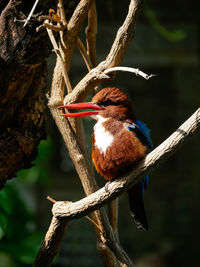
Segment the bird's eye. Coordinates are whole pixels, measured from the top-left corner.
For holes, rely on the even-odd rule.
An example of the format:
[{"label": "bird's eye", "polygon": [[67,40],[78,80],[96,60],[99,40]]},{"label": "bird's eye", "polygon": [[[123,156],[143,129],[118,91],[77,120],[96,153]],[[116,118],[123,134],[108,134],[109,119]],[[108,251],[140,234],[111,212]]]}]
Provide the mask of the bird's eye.
[{"label": "bird's eye", "polygon": [[107,100],[103,102],[102,105],[104,106],[115,105],[115,103],[110,100]]},{"label": "bird's eye", "polygon": [[104,101],[100,104],[104,106],[104,107],[109,106],[118,106],[124,104],[122,102],[118,101],[119,102],[114,102],[110,100],[105,100],[107,101]]}]

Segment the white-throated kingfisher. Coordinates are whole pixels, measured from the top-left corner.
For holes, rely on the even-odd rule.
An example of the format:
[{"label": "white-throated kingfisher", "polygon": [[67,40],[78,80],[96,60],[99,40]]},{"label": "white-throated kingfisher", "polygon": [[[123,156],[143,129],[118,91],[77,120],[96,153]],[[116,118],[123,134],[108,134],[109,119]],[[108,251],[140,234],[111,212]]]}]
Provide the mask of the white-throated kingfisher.
[{"label": "white-throated kingfisher", "polygon": [[[60,116],[75,117],[83,117],[90,116],[98,120],[93,129],[92,159],[96,169],[106,180],[111,181],[126,172],[133,167],[133,165],[146,156],[152,146],[152,142],[150,136],[150,131],[142,121],[136,119],[131,103],[127,96],[119,89],[114,87],[108,87],[99,91],[93,98],[91,102],[83,103],[71,104],[63,106],[60,108],[75,109],[92,109],[93,111],[63,114]],[[140,182],[127,191],[129,198],[131,214],[139,230],[144,230],[148,229],[148,225],[145,213],[143,201],[143,194],[144,190],[147,186],[148,180],[148,175]]]}]

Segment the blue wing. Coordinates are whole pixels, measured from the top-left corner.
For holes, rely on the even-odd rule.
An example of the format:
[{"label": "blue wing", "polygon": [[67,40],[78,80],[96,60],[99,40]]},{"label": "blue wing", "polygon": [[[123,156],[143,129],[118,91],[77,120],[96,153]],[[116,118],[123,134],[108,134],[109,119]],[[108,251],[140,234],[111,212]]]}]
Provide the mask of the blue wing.
[{"label": "blue wing", "polygon": [[[153,144],[150,135],[150,130],[145,123],[139,120],[136,120],[134,123],[134,124],[129,123],[126,127],[128,130],[134,132],[143,144],[145,144],[148,148],[148,153],[150,152],[153,146]],[[142,181],[142,194],[147,187],[148,185],[148,178],[149,180],[148,174]]]},{"label": "blue wing", "polygon": [[135,123],[139,128],[142,133],[144,134],[147,146],[148,146],[148,153],[150,152],[153,146],[153,145],[150,135],[150,130],[145,123],[139,120],[136,120]]},{"label": "blue wing", "polygon": [[126,129],[135,133],[142,143],[148,147],[148,153],[149,153],[153,145],[152,142],[150,135],[150,130],[146,125],[146,124],[139,120],[137,120],[133,123],[135,124],[128,123],[130,124],[126,124]]},{"label": "blue wing", "polygon": [[[143,194],[148,185],[148,174],[144,179],[133,187],[128,191],[130,207],[131,214],[135,221],[136,225],[139,230],[144,230],[148,229],[148,225],[144,207],[143,198]],[[146,125],[146,124],[139,120],[137,120],[133,122],[135,123],[126,123],[125,125],[126,129],[135,133],[137,137],[144,145],[148,147],[147,153],[149,153],[153,145],[152,142],[150,135],[150,130]]]}]

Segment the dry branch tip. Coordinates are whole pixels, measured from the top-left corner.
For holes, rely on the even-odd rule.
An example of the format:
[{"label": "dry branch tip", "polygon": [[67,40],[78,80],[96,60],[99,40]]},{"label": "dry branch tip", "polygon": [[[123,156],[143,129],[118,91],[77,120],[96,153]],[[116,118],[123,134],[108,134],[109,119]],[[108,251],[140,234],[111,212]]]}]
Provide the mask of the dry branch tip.
[{"label": "dry branch tip", "polygon": [[139,70],[138,68],[127,67],[121,66],[117,66],[119,67],[115,67],[109,68],[105,70],[104,71],[105,74],[108,74],[119,71],[126,72],[134,73],[136,76],[140,76],[147,80],[148,80],[153,77],[157,75],[158,74],[151,74],[149,75],[145,73],[144,72]]},{"label": "dry branch tip", "polygon": [[55,204],[56,202],[58,202],[49,196],[47,196],[47,200],[48,200]]}]

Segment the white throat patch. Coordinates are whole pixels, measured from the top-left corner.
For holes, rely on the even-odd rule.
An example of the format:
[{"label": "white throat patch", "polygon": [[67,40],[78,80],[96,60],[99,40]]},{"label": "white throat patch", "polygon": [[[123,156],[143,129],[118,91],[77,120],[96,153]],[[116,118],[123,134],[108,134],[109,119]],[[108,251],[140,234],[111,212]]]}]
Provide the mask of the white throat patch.
[{"label": "white throat patch", "polygon": [[104,122],[109,119],[104,118],[100,116],[97,116],[98,120],[99,121],[95,124],[94,129],[95,144],[94,145],[98,148],[100,152],[105,154],[108,147],[110,147],[113,141],[114,137],[107,131],[105,129],[102,124]]}]

